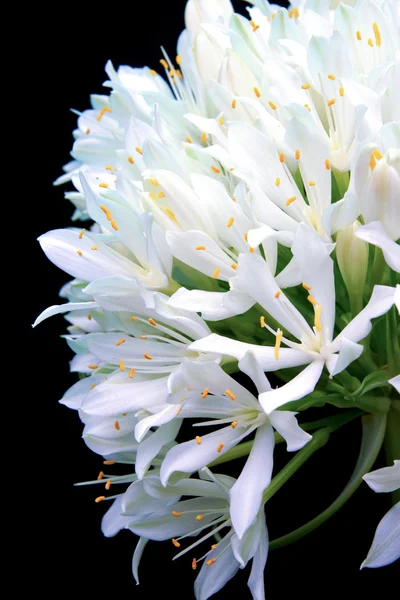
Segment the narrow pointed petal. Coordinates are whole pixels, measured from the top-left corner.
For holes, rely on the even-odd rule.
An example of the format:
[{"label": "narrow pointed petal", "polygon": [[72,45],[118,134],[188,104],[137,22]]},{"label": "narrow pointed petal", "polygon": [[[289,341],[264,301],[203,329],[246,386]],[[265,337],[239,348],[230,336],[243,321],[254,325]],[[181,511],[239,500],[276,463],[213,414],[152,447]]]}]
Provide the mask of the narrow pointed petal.
[{"label": "narrow pointed petal", "polygon": [[397,375],[388,381],[396,390],[400,395],[400,375]]},{"label": "narrow pointed petal", "polygon": [[289,452],[296,451],[303,447],[313,437],[303,430],[298,423],[294,412],[286,411],[274,411],[268,416],[272,425],[285,440],[287,444],[287,449]]},{"label": "narrow pointed petal", "polygon": [[269,540],[267,528],[265,522],[265,516],[262,523],[262,529],[258,548],[253,558],[251,571],[248,584],[254,600],[265,600],[264,572],[268,554],[268,550]]},{"label": "narrow pointed petal", "polygon": [[174,441],[180,428],[182,422],[181,418],[165,424],[160,427],[153,433],[145,439],[139,444],[136,458],[135,469],[137,475],[139,479],[142,479],[150,466],[153,460],[159,453],[164,446]]},{"label": "narrow pointed petal", "polygon": [[57,314],[61,314],[73,311],[80,310],[90,310],[94,308],[99,308],[97,302],[79,302],[75,303],[72,302],[61,305],[54,305],[44,310],[36,319],[32,326],[35,327],[43,321],[52,316]]},{"label": "narrow pointed petal", "polygon": [[[228,581],[235,575],[239,568],[239,564],[235,558],[230,543],[230,539],[227,535],[218,544],[216,549],[207,555],[208,561],[216,557],[216,563],[209,566],[204,562],[194,584],[194,588],[196,600],[206,600],[223,588]],[[217,556],[221,553],[221,556]]]},{"label": "narrow pointed petal", "polygon": [[122,496],[115,499],[111,506],[105,514],[102,519],[101,526],[102,533],[107,537],[112,537],[116,535],[120,530],[124,529],[130,518],[122,515],[122,507],[121,509]]},{"label": "narrow pointed petal", "polygon": [[345,370],[350,363],[358,359],[361,355],[364,349],[364,347],[360,344],[358,344],[342,336],[341,338],[339,354],[332,360],[327,360],[327,367],[330,373],[330,378],[340,373]]},{"label": "narrow pointed petal", "polygon": [[380,221],[375,221],[359,227],[355,235],[360,238],[376,246],[381,249],[388,265],[397,272],[400,272],[400,246],[390,238],[383,225]]},{"label": "narrow pointed petal", "polygon": [[400,488],[400,460],[394,460],[394,465],[389,467],[385,467],[371,472],[364,475],[363,478],[372,490],[378,493],[385,492],[391,492]]},{"label": "narrow pointed petal", "polygon": [[246,294],[234,291],[222,292],[211,292],[200,290],[188,290],[184,288],[180,288],[170,299],[168,304],[178,309],[195,311],[201,313],[202,317],[207,320],[212,321],[220,320],[241,314],[247,311],[253,306],[254,302],[252,298]]},{"label": "narrow pointed petal", "polygon": [[373,568],[384,566],[392,563],[400,557],[400,501],[390,509],[379,523],[370,549],[366,558],[362,564],[361,569],[366,567]]},{"label": "narrow pointed petal", "polygon": [[137,585],[139,585],[139,581],[138,570],[141,558],[146,545],[149,540],[143,537],[140,537],[135,549],[133,556],[132,563],[132,573]]}]

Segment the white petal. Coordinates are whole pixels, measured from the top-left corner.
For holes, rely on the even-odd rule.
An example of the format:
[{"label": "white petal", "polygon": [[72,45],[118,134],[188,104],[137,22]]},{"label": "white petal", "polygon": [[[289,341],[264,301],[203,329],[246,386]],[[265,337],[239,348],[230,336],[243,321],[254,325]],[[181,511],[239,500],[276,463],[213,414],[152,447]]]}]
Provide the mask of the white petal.
[{"label": "white petal", "polygon": [[141,558],[145,547],[149,539],[142,537],[140,537],[135,549],[133,556],[132,563],[132,570],[133,576],[138,586],[139,582],[138,570]]},{"label": "white petal", "polygon": [[312,392],[318,382],[325,363],[321,360],[315,360],[300,373],[289,382],[277,389],[264,393],[259,396],[259,400],[265,412],[269,414],[276,409],[289,402],[300,399]]},{"label": "white petal", "polygon": [[248,585],[252,594],[254,600],[265,600],[264,572],[268,554],[268,548],[269,542],[268,533],[265,522],[265,516],[262,522],[262,529],[258,548],[253,558],[251,573],[248,581]]},{"label": "white petal", "polygon": [[258,513],[255,521],[246,531],[242,538],[239,538],[236,533],[232,537],[232,547],[235,557],[243,569],[247,564],[248,562],[255,554],[259,545],[262,534],[262,522],[265,521],[264,509],[262,507]]},{"label": "white petal", "polygon": [[262,369],[260,364],[257,360],[255,353],[250,350],[248,350],[240,360],[238,365],[241,371],[247,374],[251,378],[253,382],[256,386],[258,393],[261,393],[269,391],[272,389],[270,384]]},{"label": "white petal", "polygon": [[[204,562],[194,584],[194,588],[196,600],[206,600],[223,588],[228,581],[235,575],[239,568],[239,564],[235,558],[231,547],[226,548],[230,543],[230,538],[226,536],[218,544],[216,549],[207,555],[207,561],[215,557],[217,559],[215,563],[209,566]],[[222,556],[218,556],[220,552]]]},{"label": "white petal", "polygon": [[353,223],[360,213],[357,196],[354,193],[347,191],[343,199],[332,204],[324,211],[322,218],[322,223],[327,234],[331,235],[335,233],[340,229]]},{"label": "white petal", "polygon": [[[139,444],[136,458],[135,471],[139,479],[142,479],[144,475],[150,466],[154,458],[158,455],[162,448],[164,446],[175,440],[182,422],[181,418],[173,421],[159,427],[155,432],[151,434]],[[176,410],[173,406],[175,415]]]},{"label": "white petal", "polygon": [[253,306],[254,302],[252,298],[246,294],[234,291],[222,292],[211,292],[199,290],[188,290],[184,288],[180,288],[176,293],[172,295],[168,303],[172,306],[178,309],[189,310],[201,313],[203,318],[210,321],[220,320],[241,314],[247,311]]},{"label": "white petal", "polygon": [[374,221],[362,226],[357,229],[356,236],[376,246],[381,249],[388,265],[397,272],[400,272],[400,246],[390,238],[383,225],[380,221]]},{"label": "white petal", "polygon": [[232,524],[239,539],[243,537],[248,528],[254,523],[261,505],[263,493],[270,483],[272,473],[273,463],[274,437],[272,426],[267,423],[258,428],[250,454],[240,475],[230,492],[230,499],[231,503],[230,510]]},{"label": "white petal", "polygon": [[344,370],[345,370],[350,363],[358,359],[363,352],[364,348],[361,344],[358,344],[342,336],[340,343],[340,348],[339,353],[337,357],[335,356],[333,361],[329,360],[327,362],[327,367],[329,371],[331,378]]},{"label": "white petal", "polygon": [[287,450],[290,452],[298,450],[304,446],[313,437],[303,430],[299,425],[294,412],[284,411],[274,411],[268,416],[272,425],[285,440],[287,444]]},{"label": "white petal", "polygon": [[79,302],[75,303],[71,302],[63,305],[54,305],[44,310],[36,319],[32,326],[32,327],[36,327],[40,323],[46,319],[54,315],[79,310],[89,310],[94,308],[98,308],[98,304],[95,302]]},{"label": "white petal", "polygon": [[391,492],[400,488],[400,460],[394,460],[394,465],[389,467],[382,468],[371,472],[364,475],[363,478],[372,490],[378,493],[385,492]]},{"label": "white petal", "polygon": [[82,403],[86,396],[92,389],[92,385],[98,384],[102,382],[104,377],[103,375],[97,376],[92,375],[91,377],[87,377],[80,380],[70,387],[64,395],[60,401],[60,403],[70,408],[78,410],[81,408]]},{"label": "white petal", "polygon": [[101,526],[102,533],[107,537],[112,537],[116,535],[120,530],[124,528],[129,521],[130,517],[126,517],[121,514],[122,512],[121,504],[122,500],[122,496],[115,499],[111,506],[108,510],[104,515],[102,519]]},{"label": "white petal", "polygon": [[372,329],[371,319],[378,317],[388,312],[393,305],[395,300],[395,288],[387,286],[376,285],[373,290],[370,300],[363,310],[347,325],[335,339],[331,345],[331,349],[334,353],[340,349],[342,339],[346,338],[351,341],[357,342],[365,338]]},{"label": "white petal", "polygon": [[397,375],[388,381],[396,390],[396,391],[400,393],[400,375]]},{"label": "white petal", "polygon": [[390,564],[400,557],[400,501],[390,509],[379,523],[369,552],[361,567],[362,568],[368,567],[373,568],[384,566]]}]

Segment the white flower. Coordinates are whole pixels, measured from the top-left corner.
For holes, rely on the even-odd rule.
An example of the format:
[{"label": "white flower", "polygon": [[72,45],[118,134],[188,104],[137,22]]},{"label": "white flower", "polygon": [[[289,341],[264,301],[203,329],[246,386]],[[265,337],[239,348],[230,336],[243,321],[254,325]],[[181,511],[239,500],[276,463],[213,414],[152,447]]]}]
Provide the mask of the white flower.
[{"label": "white flower", "polygon": [[[191,345],[191,349],[204,352],[210,351],[233,356],[240,360],[248,350],[252,351],[262,367],[267,372],[295,366],[308,365],[302,372],[280,388],[262,393],[259,398],[260,402],[267,414],[290,401],[300,399],[314,390],[325,365],[331,377],[341,372],[363,352],[363,346],[357,343],[371,331],[371,319],[386,313],[395,303],[395,288],[387,286],[376,286],[366,307],[333,339],[335,316],[335,292],[333,274],[333,263],[321,239],[309,227],[299,226],[297,235],[292,247],[296,272],[292,277],[302,282],[314,311],[314,325],[311,329],[307,321],[280,288],[271,274],[265,261],[251,254],[244,254],[239,259],[238,274],[232,282],[234,289],[249,295],[284,329],[299,341],[295,343],[283,335],[282,330],[278,328],[274,333],[276,337],[275,346],[258,346],[222,337],[214,334]],[[281,341],[289,348],[280,349]]]},{"label": "white flower", "polygon": [[[374,568],[383,566],[391,563],[400,557],[400,502],[397,502],[387,513],[379,523],[370,549],[368,554],[361,566],[361,568],[367,567]],[[400,488],[400,460],[394,460],[393,466],[382,468],[367,474],[362,477],[370,487],[376,492],[392,492]]]}]

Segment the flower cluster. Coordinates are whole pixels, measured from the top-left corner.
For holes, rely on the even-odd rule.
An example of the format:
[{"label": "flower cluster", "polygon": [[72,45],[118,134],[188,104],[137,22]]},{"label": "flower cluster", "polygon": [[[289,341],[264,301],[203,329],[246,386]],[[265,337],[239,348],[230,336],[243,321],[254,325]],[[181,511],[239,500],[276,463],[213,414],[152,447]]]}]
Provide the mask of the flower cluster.
[{"label": "flower cluster", "polygon": [[[296,0],[288,11],[263,0],[252,0],[248,19],[234,12],[229,0],[188,0],[185,13],[186,28],[180,36],[174,61],[164,51],[160,69],[106,66],[108,95],[91,96],[92,107],[79,115],[71,161],[56,184],[71,182],[76,190],[65,193],[75,208],[73,220],[84,225],[48,232],[38,239],[48,258],[74,279],[60,291],[67,303],[46,309],[35,322],[63,312],[69,323],[67,342],[76,354],[70,367],[81,376],[60,402],[80,412],[85,443],[108,464],[127,464],[125,476],[101,475],[94,483],[120,491],[95,501],[114,500],[101,525],[107,537],[126,527],[140,537],[132,562],[135,579],[146,541],[171,539],[180,555],[190,551],[193,570],[199,570],[195,583],[196,599],[205,600],[222,588],[238,569],[253,561],[248,585],[255,600],[264,599],[264,571],[269,543],[263,505],[309,456],[328,441],[330,433],[352,419],[362,417],[364,430],[359,460],[349,483],[337,500],[337,509],[364,479],[373,490],[391,492],[400,486],[398,443],[400,435],[400,354],[399,347],[400,273],[400,65],[399,7],[394,0]],[[399,502],[383,517],[363,567],[386,565],[400,556]],[[272,478],[274,445],[283,440],[296,457]],[[335,414],[313,424],[304,422],[307,407],[336,406]],[[384,439],[391,439],[388,467],[369,474]],[[236,479],[223,473],[223,464],[240,456],[248,456]],[[254,383],[255,396],[231,375],[243,371]],[[266,374],[273,372],[281,384],[272,388]],[[316,526],[313,520],[303,527],[305,534]]]}]

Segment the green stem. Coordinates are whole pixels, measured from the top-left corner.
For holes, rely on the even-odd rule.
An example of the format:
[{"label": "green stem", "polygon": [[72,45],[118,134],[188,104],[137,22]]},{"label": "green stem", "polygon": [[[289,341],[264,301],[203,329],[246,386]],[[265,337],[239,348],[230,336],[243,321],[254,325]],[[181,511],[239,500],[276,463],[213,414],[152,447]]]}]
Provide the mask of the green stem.
[{"label": "green stem", "polygon": [[376,246],[375,249],[374,259],[372,269],[371,281],[370,282],[371,292],[375,284],[380,284],[382,280],[385,271],[386,263],[382,250]]},{"label": "green stem", "polygon": [[397,375],[400,371],[400,347],[397,332],[397,327],[396,308],[392,307],[390,311],[386,315],[386,349],[389,375],[392,377]]},{"label": "green stem", "polygon": [[[387,416],[387,424],[384,442],[384,448],[388,466],[393,464],[394,459],[400,459],[400,411],[397,405],[392,401],[392,407]],[[400,488],[392,493],[393,504],[400,500]]]}]

